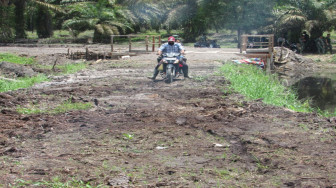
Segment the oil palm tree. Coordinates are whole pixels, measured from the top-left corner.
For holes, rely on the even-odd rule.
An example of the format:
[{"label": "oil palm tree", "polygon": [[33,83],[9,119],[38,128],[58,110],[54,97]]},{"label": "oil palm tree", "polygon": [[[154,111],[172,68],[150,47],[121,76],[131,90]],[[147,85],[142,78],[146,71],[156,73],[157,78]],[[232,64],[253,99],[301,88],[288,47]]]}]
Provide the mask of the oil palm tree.
[{"label": "oil palm tree", "polygon": [[[25,30],[25,11],[27,4],[28,3],[33,6],[39,6],[40,9],[46,9],[46,8],[51,10],[60,11],[61,13],[62,9],[61,8],[48,2],[49,0],[43,1],[45,0],[0,0],[3,2],[13,3],[15,7],[15,37],[18,38],[24,38],[26,37]],[[41,24],[43,23],[38,23]]]},{"label": "oil palm tree", "polygon": [[330,9],[330,6],[336,4],[333,0],[329,1],[307,0],[292,0],[285,5],[276,7],[274,10],[274,14],[276,18],[272,26],[275,30],[276,33],[283,33],[287,31],[291,31],[291,37],[292,41],[297,42],[299,35],[302,30],[306,30],[311,33],[311,38],[315,39],[322,35],[325,30],[330,30],[333,25],[335,26],[336,17],[335,14],[335,9]]},{"label": "oil palm tree", "polygon": [[117,0],[116,3],[122,6],[126,9],[127,13],[127,15],[126,16],[130,18],[134,32],[138,32],[141,28],[150,29],[154,28],[158,30],[161,26],[161,24],[163,21],[163,16],[165,11],[161,6],[163,2],[151,0]]},{"label": "oil palm tree", "polygon": [[12,38],[12,23],[14,22],[12,19],[12,6],[10,6],[9,0],[0,0],[0,39],[8,39]]},{"label": "oil palm tree", "polygon": [[75,35],[82,31],[89,30],[94,30],[94,41],[101,42],[102,40],[109,39],[109,35],[116,34],[124,33],[128,29],[132,30],[131,24],[131,20],[127,16],[128,12],[118,5],[113,1],[109,0],[98,0],[98,2],[84,2],[74,3],[67,6],[69,12],[70,18],[63,23],[63,27],[71,30]]},{"label": "oil palm tree", "polygon": [[194,41],[196,36],[197,36],[203,33],[206,29],[205,21],[204,17],[200,11],[198,11],[200,7],[200,6],[199,2],[192,0],[187,0],[185,1],[172,1],[170,5],[167,8],[167,18],[165,22],[165,26],[166,26],[168,31],[172,29],[179,29],[183,30],[183,36],[182,36],[185,40],[186,41]]}]

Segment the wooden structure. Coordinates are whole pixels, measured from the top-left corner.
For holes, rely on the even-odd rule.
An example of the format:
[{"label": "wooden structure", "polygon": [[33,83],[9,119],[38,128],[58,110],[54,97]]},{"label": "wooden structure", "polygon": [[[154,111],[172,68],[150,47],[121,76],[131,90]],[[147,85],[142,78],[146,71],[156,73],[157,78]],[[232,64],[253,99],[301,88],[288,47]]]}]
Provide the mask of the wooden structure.
[{"label": "wooden structure", "polygon": [[113,53],[99,50],[95,50],[93,49],[89,50],[88,47],[86,47],[84,52],[83,50],[74,52],[69,49],[71,48],[68,48],[68,52],[67,56],[68,58],[73,60],[80,59],[85,59],[89,61],[91,60],[95,60],[102,59],[102,60],[109,59],[109,60],[116,59],[121,59],[124,55],[125,57],[136,56],[137,54],[138,53],[130,52],[115,52]]},{"label": "wooden structure", "polygon": [[[126,37],[128,38],[129,50],[127,51],[132,52],[136,52],[136,50],[133,50],[132,45],[132,37],[144,37],[145,39],[144,43],[143,44],[145,45],[146,49],[140,52],[149,52],[149,45],[153,46],[152,47],[152,52],[156,51],[155,50],[155,47],[157,44],[159,48],[161,45],[161,36],[157,36],[141,35],[111,35],[111,53],[115,52],[114,51],[114,38],[119,37]],[[150,44],[150,38],[152,38],[152,42]],[[156,37],[158,42],[156,44]],[[138,50],[137,52],[139,52]]]},{"label": "wooden structure", "polygon": [[273,69],[274,65],[273,64],[273,59],[274,39],[274,35],[243,35],[242,34],[241,39],[240,53],[244,56],[251,58],[260,58],[264,60],[264,62],[267,62],[266,67],[266,71],[269,72]]}]

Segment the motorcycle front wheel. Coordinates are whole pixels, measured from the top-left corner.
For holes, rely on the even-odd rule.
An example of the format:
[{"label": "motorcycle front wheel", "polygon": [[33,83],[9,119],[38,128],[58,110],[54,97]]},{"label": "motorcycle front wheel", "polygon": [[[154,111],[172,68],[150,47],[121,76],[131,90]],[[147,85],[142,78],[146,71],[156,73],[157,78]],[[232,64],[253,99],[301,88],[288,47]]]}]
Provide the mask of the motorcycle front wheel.
[{"label": "motorcycle front wheel", "polygon": [[167,83],[172,83],[173,81],[174,76],[175,72],[173,67],[169,68],[168,68],[166,72],[167,79]]}]

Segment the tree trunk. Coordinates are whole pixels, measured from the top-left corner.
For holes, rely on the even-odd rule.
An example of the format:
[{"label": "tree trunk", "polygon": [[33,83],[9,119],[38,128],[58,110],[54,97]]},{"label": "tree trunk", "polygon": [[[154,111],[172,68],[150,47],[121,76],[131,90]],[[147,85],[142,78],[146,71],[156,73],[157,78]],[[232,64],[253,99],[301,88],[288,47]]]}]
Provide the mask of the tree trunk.
[{"label": "tree trunk", "polygon": [[14,0],[15,10],[15,38],[24,38],[26,37],[25,30],[24,14],[25,6],[25,0],[16,0],[15,2]]},{"label": "tree trunk", "polygon": [[9,0],[0,0],[0,6],[3,7],[7,7],[9,3]]},{"label": "tree trunk", "polygon": [[10,8],[8,7],[9,3],[9,1],[7,0],[0,0],[0,41],[2,42],[7,41],[7,40],[12,38],[12,30],[10,29],[11,25],[11,20],[9,19],[10,15]]},{"label": "tree trunk", "polygon": [[237,29],[238,41],[237,48],[240,48],[241,42],[241,36],[242,32],[240,28]]},{"label": "tree trunk", "polygon": [[37,33],[39,38],[48,38],[52,36],[53,34],[52,17],[48,9],[44,7],[39,6],[37,14],[36,27]]}]

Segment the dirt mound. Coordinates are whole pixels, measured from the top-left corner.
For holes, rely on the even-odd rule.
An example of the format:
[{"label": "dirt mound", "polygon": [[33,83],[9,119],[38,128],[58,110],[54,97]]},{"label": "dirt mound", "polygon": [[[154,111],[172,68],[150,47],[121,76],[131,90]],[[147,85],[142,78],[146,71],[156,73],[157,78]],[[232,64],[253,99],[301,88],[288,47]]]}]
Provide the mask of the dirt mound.
[{"label": "dirt mound", "polygon": [[36,75],[32,68],[22,65],[6,62],[0,62],[0,74],[4,74],[9,76],[22,77],[30,77]]},{"label": "dirt mound", "polygon": [[275,66],[275,70],[280,76],[284,81],[285,86],[286,85],[292,85],[301,79],[308,76],[313,73],[316,67],[316,66],[313,60],[296,53],[287,48],[275,47],[274,50],[275,60],[274,62]]}]

